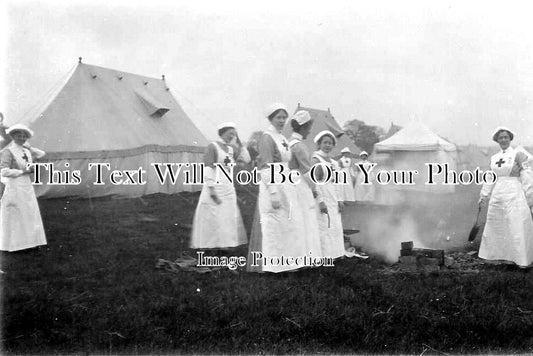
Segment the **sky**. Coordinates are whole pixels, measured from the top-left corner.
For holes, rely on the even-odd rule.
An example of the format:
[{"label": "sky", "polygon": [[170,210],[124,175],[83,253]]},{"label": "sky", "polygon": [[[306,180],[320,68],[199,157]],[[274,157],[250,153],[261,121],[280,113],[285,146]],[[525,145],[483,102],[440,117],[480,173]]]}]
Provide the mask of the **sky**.
[{"label": "sky", "polygon": [[304,106],[331,111],[341,125],[348,120],[356,119],[388,129],[392,122],[404,126],[413,121],[422,121],[435,132],[458,144],[492,145],[491,136],[497,126],[505,126],[515,131],[517,144],[533,146],[533,23],[530,16],[532,7],[525,1],[340,1],[172,1],[20,1],[8,0],[0,3],[0,84],[0,108],[9,124],[19,121],[63,83],[81,55],[85,63],[158,78],[163,74],[178,102],[209,139],[216,138],[216,125],[227,120],[236,122],[241,136],[245,141],[253,131],[266,129],[265,109],[273,102],[284,102],[292,113],[299,103]]}]

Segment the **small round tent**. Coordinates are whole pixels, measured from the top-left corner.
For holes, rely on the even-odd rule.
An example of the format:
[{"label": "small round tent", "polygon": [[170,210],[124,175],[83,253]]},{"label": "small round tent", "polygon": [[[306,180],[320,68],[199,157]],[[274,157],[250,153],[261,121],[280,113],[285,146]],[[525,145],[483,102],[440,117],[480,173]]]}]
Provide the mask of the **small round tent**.
[{"label": "small round tent", "polygon": [[443,184],[444,178],[444,174],[436,175],[435,184],[427,184],[428,178],[428,163],[447,164],[449,170],[457,170],[457,157],[456,146],[437,135],[421,122],[411,124],[400,130],[390,137],[378,143],[374,146],[374,159],[378,164],[375,168],[376,173],[382,170],[415,170],[419,172],[414,178],[414,185],[399,185],[391,183],[383,186],[383,192],[382,196],[395,191],[415,191],[441,194],[444,193],[452,193],[456,190],[454,185],[447,185]]}]

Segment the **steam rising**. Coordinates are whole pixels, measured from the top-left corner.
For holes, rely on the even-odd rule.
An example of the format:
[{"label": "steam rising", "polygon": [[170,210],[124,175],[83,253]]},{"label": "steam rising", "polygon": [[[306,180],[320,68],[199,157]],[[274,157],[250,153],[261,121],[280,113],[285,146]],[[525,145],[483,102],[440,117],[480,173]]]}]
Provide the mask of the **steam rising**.
[{"label": "steam rising", "polygon": [[381,258],[386,262],[391,264],[397,262],[400,255],[401,242],[414,241],[414,248],[428,248],[449,250],[457,248],[462,250],[468,246],[467,237],[477,212],[476,202],[480,187],[471,186],[451,194],[441,194],[413,192],[396,194],[395,205],[364,204],[348,205],[343,213],[343,225],[345,229],[357,229],[361,232],[350,236],[351,244],[374,256]]},{"label": "steam rising", "polygon": [[360,232],[351,242],[359,245],[370,254],[382,257],[386,262],[391,264],[397,262],[400,251],[401,242],[408,241],[413,241],[415,246],[423,248],[427,247],[418,236],[418,230],[417,225],[411,214],[405,214],[398,216],[391,212],[375,214],[368,222],[365,229]]}]

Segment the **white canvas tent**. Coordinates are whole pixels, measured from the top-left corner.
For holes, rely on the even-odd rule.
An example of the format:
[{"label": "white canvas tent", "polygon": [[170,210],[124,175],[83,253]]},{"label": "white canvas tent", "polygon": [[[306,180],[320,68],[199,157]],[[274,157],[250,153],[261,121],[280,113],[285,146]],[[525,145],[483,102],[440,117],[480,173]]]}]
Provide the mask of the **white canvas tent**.
[{"label": "white canvas tent", "polygon": [[[357,155],[362,151],[352,142],[350,138],[346,136],[343,130],[332,115],[329,109],[327,111],[306,107],[302,107],[299,103],[295,112],[302,110],[308,111],[313,120],[313,124],[310,133],[304,142],[305,142],[311,155],[317,149],[316,144],[313,142],[315,135],[324,130],[329,130],[337,137],[337,143],[331,154],[333,157],[340,156],[340,151],[345,147],[349,147],[353,155]],[[292,133],[292,128],[290,122],[290,116],[283,130],[283,134],[288,138]]]},{"label": "white canvas tent", "polygon": [[448,164],[449,169],[453,170],[457,170],[457,157],[456,146],[437,135],[421,122],[413,122],[387,139],[377,143],[374,147],[375,156],[373,158],[378,164],[375,169],[377,173],[381,169],[390,170],[416,170],[420,173],[414,177],[414,185],[401,185],[389,184],[383,186],[384,191],[413,191],[435,193],[450,193],[455,191],[455,185],[442,185],[443,175],[440,175],[435,185],[426,184],[428,177],[426,163],[431,163]]},{"label": "white canvas tent", "polygon": [[[89,197],[113,195],[127,197],[133,197],[156,193],[175,193],[185,190],[197,189],[199,187],[183,185],[183,178],[179,179],[177,184],[160,184],[151,163],[201,162],[207,140],[183,110],[171,93],[164,79],[151,78],[81,63],[81,60],[64,86],[38,113],[23,118],[20,122],[27,123],[36,135],[29,141],[32,145],[47,151],[46,160],[54,163],[56,170],[80,171],[82,182],[78,185],[56,185],[44,184],[35,188],[38,196],[47,198],[68,196]],[[95,169],[87,170],[90,162],[109,162],[112,170],[136,170],[140,167],[146,170],[146,185],[112,185],[106,173],[103,185],[94,185]]]}]

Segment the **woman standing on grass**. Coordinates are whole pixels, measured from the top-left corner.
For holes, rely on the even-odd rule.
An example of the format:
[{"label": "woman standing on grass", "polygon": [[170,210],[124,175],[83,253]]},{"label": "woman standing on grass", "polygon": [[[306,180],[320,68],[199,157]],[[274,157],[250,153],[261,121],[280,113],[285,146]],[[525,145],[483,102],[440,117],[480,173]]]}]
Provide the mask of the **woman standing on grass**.
[{"label": "woman standing on grass", "polygon": [[316,186],[309,177],[309,172],[311,168],[310,156],[306,144],[302,141],[307,138],[313,124],[310,114],[306,111],[301,110],[294,114],[290,122],[293,132],[289,140],[289,145],[292,155],[291,159],[289,162],[289,169],[300,172],[300,182],[295,185],[297,198],[303,217],[303,224],[305,241],[307,246],[306,252],[313,256],[317,257],[321,256],[321,248],[318,225],[315,199],[318,195]]},{"label": "woman standing on grass", "polygon": [[330,172],[333,178],[333,171],[339,171],[339,167],[336,161],[331,158],[329,154],[336,144],[336,138],[332,132],[325,130],[317,134],[314,139],[318,150],[314,154],[311,163],[314,165],[320,164],[320,169],[316,169],[316,178],[319,182],[323,182],[326,184],[317,184],[317,188],[319,196],[319,201],[317,209],[317,216],[322,249],[321,249],[323,257],[338,258],[345,255],[344,238],[341,215],[344,205],[336,183],[332,179],[326,181]]},{"label": "woman standing on grass", "polygon": [[16,251],[36,247],[47,243],[39,208],[32,183],[31,176],[33,169],[28,166],[35,160],[43,157],[46,153],[30,146],[25,142],[33,136],[33,132],[26,126],[22,124],[16,124],[7,129],[6,132],[12,140],[1,152],[0,161],[0,172],[2,183],[6,186],[0,201],[0,251]]},{"label": "woman standing on grass", "polygon": [[[287,173],[289,171],[288,164],[291,158],[291,153],[287,139],[281,133],[288,116],[288,112],[285,106],[281,104],[274,104],[269,108],[267,115],[270,125],[260,138],[257,161],[257,166],[260,171],[261,175],[256,216],[249,247],[249,254],[247,262],[247,270],[254,272],[281,272],[295,270],[304,266],[293,263],[270,263],[285,257],[294,258],[308,256],[307,246],[304,234],[303,217],[299,207],[295,186],[287,181],[282,183],[278,180],[270,183],[271,167],[277,172],[281,170]],[[259,253],[264,259],[254,264],[254,256],[258,256]]]},{"label": "woman standing on grass", "polygon": [[520,179],[522,171],[530,168],[523,164],[527,161],[527,156],[522,152],[517,151],[511,147],[510,143],[514,137],[514,133],[506,128],[498,128],[493,136],[493,140],[500,145],[501,150],[491,157],[491,169],[497,174],[497,181],[493,185],[485,184],[481,190],[479,202],[480,206],[484,205],[489,202],[486,222],[479,251],[478,257],[489,260],[502,260],[512,262],[521,267],[530,266],[533,262],[533,222]]},{"label": "woman standing on grass", "polygon": [[207,147],[204,159],[205,180],[194,217],[190,247],[196,249],[226,249],[236,247],[247,243],[247,238],[237,200],[235,188],[233,184],[221,170],[226,171],[231,178],[232,171],[231,165],[235,163],[234,150],[231,143],[237,135],[234,123],[228,122],[218,126],[219,141],[211,142]]}]

